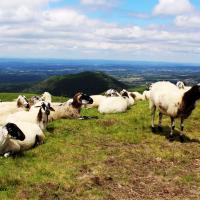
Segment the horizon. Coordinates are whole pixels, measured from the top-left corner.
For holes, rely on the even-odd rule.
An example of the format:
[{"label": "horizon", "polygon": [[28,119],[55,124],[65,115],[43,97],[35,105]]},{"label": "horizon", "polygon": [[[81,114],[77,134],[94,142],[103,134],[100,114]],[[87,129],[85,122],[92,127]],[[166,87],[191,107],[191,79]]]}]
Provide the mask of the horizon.
[{"label": "horizon", "polygon": [[94,61],[101,62],[107,62],[112,63],[113,61],[113,65],[115,63],[126,63],[133,64],[138,63],[155,64],[153,63],[162,64],[171,64],[176,65],[174,64],[181,65],[195,65],[196,67],[200,67],[200,62],[187,62],[169,61],[162,61],[140,60],[120,60],[114,59],[116,60],[102,59],[94,59],[96,58],[90,59],[91,58],[85,59],[76,59],[58,58],[47,58],[41,57],[43,58],[31,57],[27,58],[19,57],[0,57],[0,61],[3,60],[19,60],[24,61],[22,60],[31,61],[55,61],[76,62],[80,61],[87,62],[96,62]]}]

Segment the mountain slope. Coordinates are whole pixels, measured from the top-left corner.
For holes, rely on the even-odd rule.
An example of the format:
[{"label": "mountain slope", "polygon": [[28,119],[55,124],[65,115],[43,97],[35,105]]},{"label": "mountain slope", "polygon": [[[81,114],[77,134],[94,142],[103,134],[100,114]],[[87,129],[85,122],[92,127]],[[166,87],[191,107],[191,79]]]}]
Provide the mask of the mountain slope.
[{"label": "mountain slope", "polygon": [[120,82],[114,78],[101,72],[83,72],[81,73],[68,75],[58,76],[53,76],[43,81],[38,83],[32,87],[29,91],[40,93],[47,91],[54,95],[56,95],[69,96],[69,97],[73,96],[76,92],[81,91],[90,94],[97,94],[101,93],[110,88],[120,89],[124,88],[128,88],[127,87],[124,83]]}]

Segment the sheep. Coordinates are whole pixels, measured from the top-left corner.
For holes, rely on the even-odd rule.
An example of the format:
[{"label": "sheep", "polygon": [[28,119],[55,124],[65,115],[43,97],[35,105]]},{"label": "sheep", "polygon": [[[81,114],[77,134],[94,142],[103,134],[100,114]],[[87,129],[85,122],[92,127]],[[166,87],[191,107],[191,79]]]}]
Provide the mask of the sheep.
[{"label": "sheep", "polygon": [[11,152],[15,152],[19,151],[19,146],[11,139],[21,140],[21,141],[25,139],[25,135],[24,134],[15,124],[11,123],[8,123],[2,127],[0,127],[0,155],[4,155],[6,158]]},{"label": "sheep", "polygon": [[126,98],[128,105],[128,107],[132,107],[130,106],[134,105],[135,101],[133,97],[134,96],[131,96],[129,92],[127,90],[123,89],[124,90],[120,91],[120,95],[125,98]]},{"label": "sheep", "polygon": [[31,107],[36,104],[42,101],[43,101],[41,97],[39,96],[32,96],[29,100],[30,107]]},{"label": "sheep", "polygon": [[117,91],[118,90],[112,89],[110,89],[105,92],[105,96],[108,97],[121,96]]},{"label": "sheep", "polygon": [[41,97],[42,100],[50,103],[52,102],[52,98],[50,93],[48,92],[44,92]]},{"label": "sheep", "polygon": [[4,102],[0,103],[0,116],[1,114],[0,121],[0,125],[3,125],[5,121],[9,114],[11,114],[21,110],[28,109],[30,108],[30,106],[28,102],[28,101],[25,96],[19,95],[16,101],[10,102]]},{"label": "sheep", "polygon": [[132,96],[134,96],[135,101],[145,100],[145,96],[144,96],[140,93],[136,91],[137,92],[130,92],[129,94]]},{"label": "sheep", "polygon": [[87,108],[97,108],[99,106],[100,102],[101,102],[106,98],[108,97],[101,95],[92,95],[90,96],[93,100],[93,102],[94,103],[90,104],[83,105]]},{"label": "sheep", "polygon": [[8,123],[4,126],[0,128],[0,154],[6,156],[4,157],[8,157],[11,153],[12,154],[24,151],[30,149],[36,145],[37,144],[42,144],[44,141],[45,136],[41,130],[38,125],[26,122],[18,122],[14,123]]},{"label": "sheep", "polygon": [[181,133],[180,136],[181,141],[183,141],[183,137],[184,121],[186,119],[190,116],[192,112],[195,107],[195,104],[198,99],[200,99],[200,85],[196,85],[194,86],[189,90],[185,92],[180,91],[180,89],[175,85],[169,82],[165,81],[161,82],[157,82],[153,84],[150,90],[150,106],[152,118],[152,130],[154,133],[155,129],[154,124],[155,112],[157,108],[159,111],[159,122],[158,126],[159,130],[162,130],[162,118],[163,114],[170,116],[171,120],[171,127],[170,138],[173,138],[173,132],[175,128],[175,118],[180,118],[181,123],[180,124]]},{"label": "sheep", "polygon": [[150,91],[145,90],[142,95],[144,96],[142,97],[146,100],[149,100],[150,98]]},{"label": "sheep", "polygon": [[6,122],[10,122],[14,123],[20,121],[34,123],[39,125],[39,126],[42,130],[46,128],[48,121],[48,117],[50,113],[50,111],[54,111],[55,110],[51,107],[50,103],[44,102],[40,102],[33,107],[32,106],[29,112],[21,111],[17,112],[13,114],[9,115],[6,121]]},{"label": "sheep", "polygon": [[89,96],[83,93],[79,92],[74,95],[73,100],[71,103],[66,102],[60,105],[54,107],[55,112],[51,113],[50,112],[49,120],[51,121],[63,118],[73,119],[74,118],[81,118],[80,113],[82,105],[91,104],[93,103],[93,99]]},{"label": "sheep", "polygon": [[125,112],[128,108],[128,103],[126,99],[121,96],[117,97],[108,97],[101,102],[98,108],[98,111],[101,113],[118,113]]},{"label": "sheep", "polygon": [[178,81],[176,84],[177,87],[184,92],[185,92],[191,89],[191,86],[185,86],[185,85],[182,81]]}]

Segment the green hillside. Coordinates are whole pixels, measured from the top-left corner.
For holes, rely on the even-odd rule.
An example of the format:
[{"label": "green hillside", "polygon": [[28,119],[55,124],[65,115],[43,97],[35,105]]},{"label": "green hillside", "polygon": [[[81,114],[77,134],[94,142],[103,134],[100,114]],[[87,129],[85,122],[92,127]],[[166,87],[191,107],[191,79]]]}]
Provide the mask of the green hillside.
[{"label": "green hillside", "polygon": [[43,93],[41,92],[47,91],[54,95],[60,95],[72,97],[77,91],[82,91],[89,94],[97,94],[101,93],[110,88],[120,89],[127,88],[127,86],[123,83],[118,81],[114,78],[101,72],[83,72],[83,73],[67,75],[59,76],[55,76],[48,78],[48,79],[41,82],[32,87],[29,91],[39,93]]},{"label": "green hillside", "polygon": [[[99,114],[96,109],[83,109],[81,114],[91,116],[98,116],[100,119],[90,120],[58,120],[49,124],[45,132],[46,140],[44,144],[15,157],[3,158],[0,159],[0,199],[46,199],[51,200],[55,199],[78,200],[169,200],[199,200],[200,188],[200,144],[199,139],[200,115],[200,103],[185,123],[185,143],[181,143],[178,138],[173,142],[169,142],[167,136],[170,131],[170,121],[168,117],[164,117],[163,122],[164,128],[163,132],[152,133],[150,126],[151,122],[148,101],[138,102],[138,103],[125,113],[105,115]],[[179,125],[177,120],[175,133],[178,135]]]}]

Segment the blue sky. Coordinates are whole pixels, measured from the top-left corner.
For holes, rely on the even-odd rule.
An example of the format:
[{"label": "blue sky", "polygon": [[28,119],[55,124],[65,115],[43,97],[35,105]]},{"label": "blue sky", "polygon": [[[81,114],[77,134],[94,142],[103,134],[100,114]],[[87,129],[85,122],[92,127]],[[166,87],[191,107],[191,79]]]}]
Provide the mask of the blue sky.
[{"label": "blue sky", "polygon": [[140,60],[158,61],[193,62],[200,63],[200,7],[199,0],[34,0],[30,1],[24,0],[0,0],[0,57],[21,57],[44,58],[88,59]]}]

